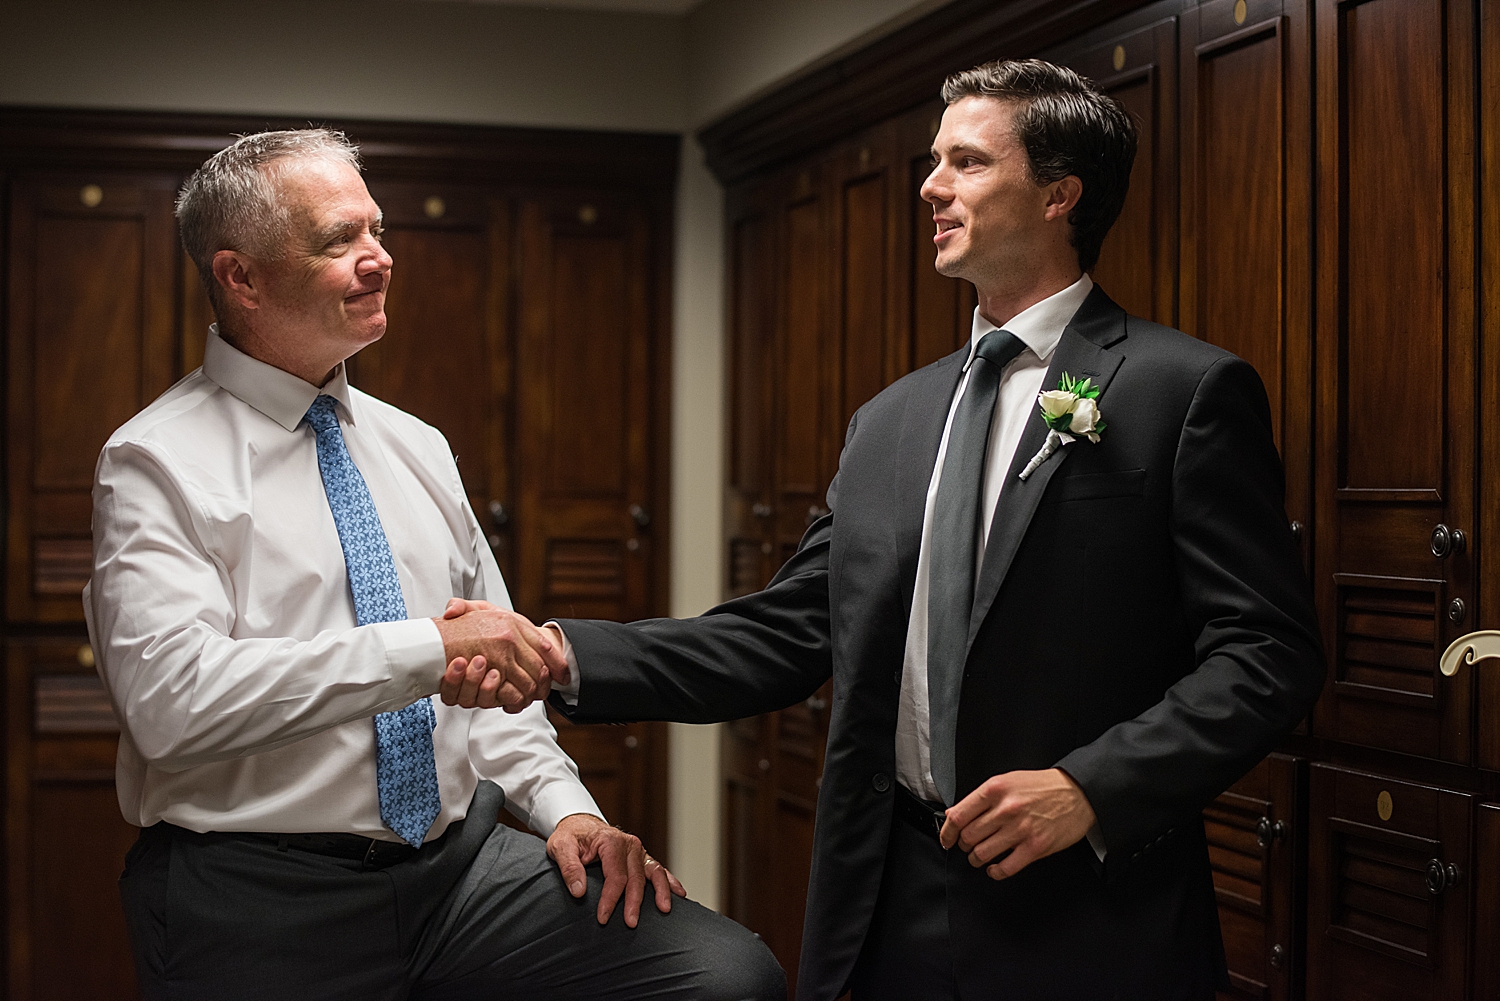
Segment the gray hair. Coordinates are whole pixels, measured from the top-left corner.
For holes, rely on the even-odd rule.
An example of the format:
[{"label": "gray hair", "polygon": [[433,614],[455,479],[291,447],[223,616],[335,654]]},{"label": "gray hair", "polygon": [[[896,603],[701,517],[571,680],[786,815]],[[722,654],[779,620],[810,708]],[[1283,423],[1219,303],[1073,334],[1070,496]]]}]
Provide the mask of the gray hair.
[{"label": "gray hair", "polygon": [[175,211],[184,248],[195,264],[217,313],[219,305],[219,290],[212,271],[213,258],[219,250],[234,250],[262,259],[276,259],[283,251],[290,233],[290,209],[279,193],[280,162],[292,159],[327,159],[361,169],[358,150],[343,133],[321,127],[302,130],[270,131],[244,135],[206,161],[185,183],[177,198]]}]

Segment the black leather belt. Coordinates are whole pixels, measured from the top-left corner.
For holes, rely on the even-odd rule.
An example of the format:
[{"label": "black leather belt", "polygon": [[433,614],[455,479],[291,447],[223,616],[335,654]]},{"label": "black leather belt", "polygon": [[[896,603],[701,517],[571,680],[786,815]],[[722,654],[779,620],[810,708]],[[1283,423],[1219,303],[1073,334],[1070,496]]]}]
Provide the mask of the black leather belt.
[{"label": "black leather belt", "polygon": [[936,839],[945,820],[945,814],[941,806],[918,798],[897,782],[895,792],[895,808],[897,815],[908,823]]},{"label": "black leather belt", "polygon": [[413,856],[419,849],[403,842],[392,842],[344,833],[311,833],[279,834],[246,833],[241,836],[274,843],[280,851],[290,848],[321,855],[360,861],[369,869],[382,869],[406,860]]}]

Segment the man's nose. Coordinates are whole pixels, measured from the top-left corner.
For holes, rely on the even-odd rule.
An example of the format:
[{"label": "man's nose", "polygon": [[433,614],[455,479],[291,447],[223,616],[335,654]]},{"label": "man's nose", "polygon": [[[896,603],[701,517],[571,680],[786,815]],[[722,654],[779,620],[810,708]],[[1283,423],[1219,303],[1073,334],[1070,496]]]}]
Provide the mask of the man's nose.
[{"label": "man's nose", "polygon": [[933,168],[921,186],[919,194],[922,199],[932,204],[937,205],[951,200],[945,178],[943,174],[943,169],[941,165]]},{"label": "man's nose", "polygon": [[373,245],[373,252],[365,255],[361,260],[357,268],[357,272],[362,275],[375,274],[390,270],[393,264],[393,259],[382,243],[372,239]]}]

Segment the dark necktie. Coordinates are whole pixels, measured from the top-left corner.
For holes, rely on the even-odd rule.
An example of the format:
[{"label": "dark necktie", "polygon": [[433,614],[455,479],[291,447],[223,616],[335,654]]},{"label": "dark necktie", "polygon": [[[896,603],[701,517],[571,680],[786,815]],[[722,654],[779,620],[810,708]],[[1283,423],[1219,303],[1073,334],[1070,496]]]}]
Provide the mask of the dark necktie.
[{"label": "dark necktie", "polygon": [[931,773],[945,805],[955,802],[955,740],[958,704],[967,649],[976,575],[976,554],[979,547],[981,505],[987,445],[1003,369],[1025,346],[1009,331],[997,330],[987,333],[979,342],[966,386],[953,417],[935,503],[930,541],[927,664]]},{"label": "dark necktie", "polygon": [[[319,395],[304,417],[315,433],[319,468],[339,537],[359,625],[407,619],[407,612],[389,545],[365,481],[348,452],[338,420],[333,396]],[[436,717],[429,698],[423,698],[401,710],[375,715],[376,775],[381,821],[411,845],[419,847],[441,808],[432,736]]]}]

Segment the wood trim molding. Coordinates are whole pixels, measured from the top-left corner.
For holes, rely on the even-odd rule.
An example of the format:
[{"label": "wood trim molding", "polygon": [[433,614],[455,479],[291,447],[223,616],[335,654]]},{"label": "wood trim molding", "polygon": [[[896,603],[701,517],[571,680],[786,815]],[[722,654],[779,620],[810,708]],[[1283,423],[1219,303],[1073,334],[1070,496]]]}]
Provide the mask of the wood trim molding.
[{"label": "wood trim molding", "polygon": [[328,116],[309,118],[163,113],[0,106],[0,171],[73,163],[96,169],[104,163],[121,167],[190,171],[238,134],[270,128],[305,128],[310,120],[342,129],[360,146],[367,168],[387,178],[413,177],[528,184],[571,183],[674,189],[681,137],[667,134],[368,121]]},{"label": "wood trim molding", "polygon": [[1145,5],[1143,0],[956,0],[852,54],[806,73],[773,92],[707,126],[698,133],[709,166],[722,183],[731,184],[934,98],[947,73],[992,59],[1036,53]]}]

